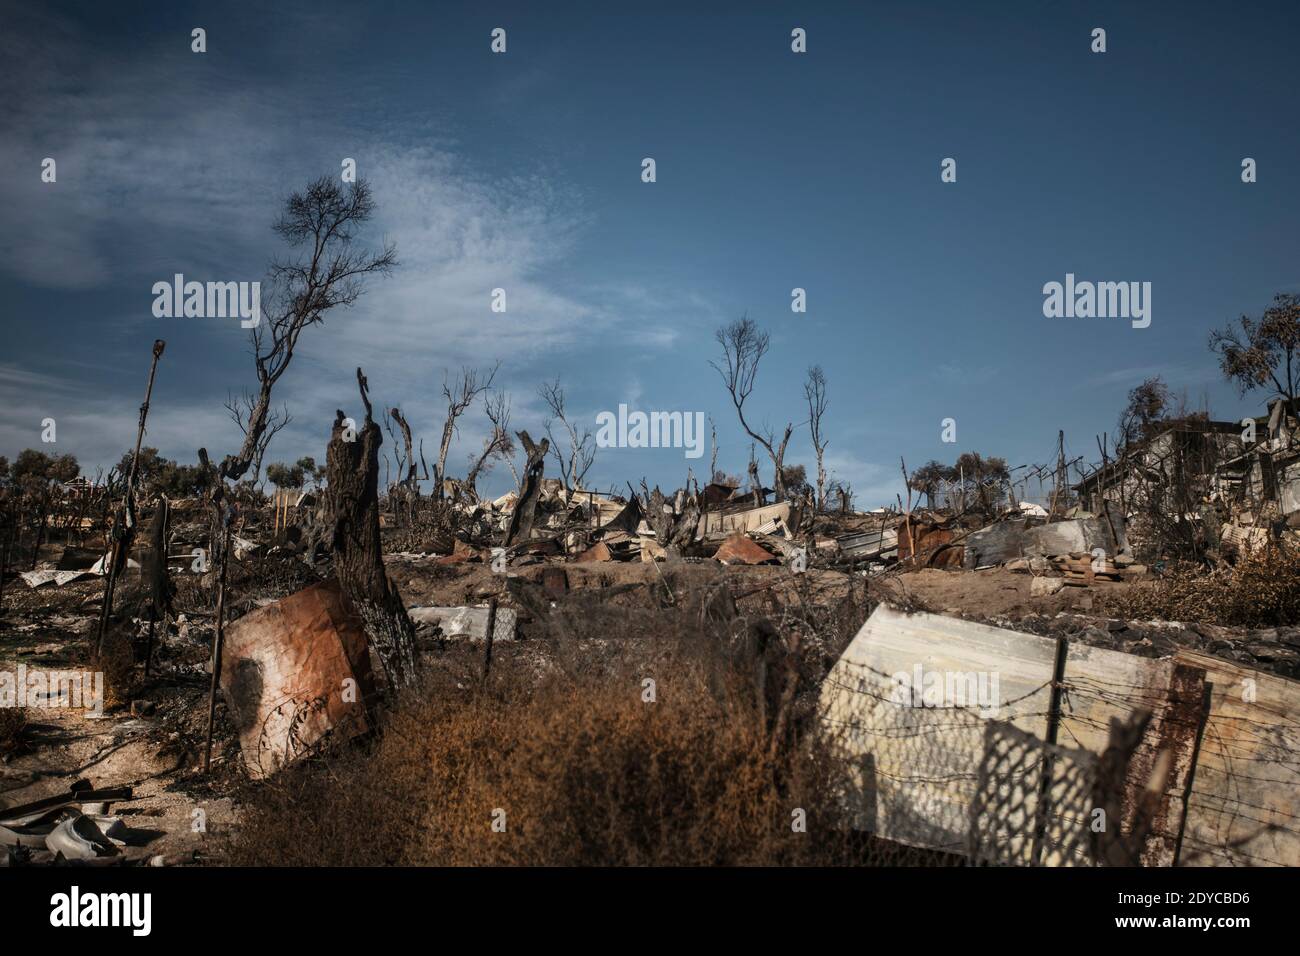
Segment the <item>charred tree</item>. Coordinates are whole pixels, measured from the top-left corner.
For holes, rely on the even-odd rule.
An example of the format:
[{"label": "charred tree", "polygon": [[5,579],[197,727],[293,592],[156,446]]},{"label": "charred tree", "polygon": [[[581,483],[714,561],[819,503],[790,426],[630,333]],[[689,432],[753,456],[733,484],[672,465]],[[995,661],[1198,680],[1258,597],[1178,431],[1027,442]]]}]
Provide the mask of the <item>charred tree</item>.
[{"label": "charred tree", "polygon": [[540,496],[542,478],[546,456],[549,450],[549,440],[544,438],[536,445],[525,430],[517,433],[527,457],[519,497],[507,528],[505,544],[508,548],[519,540],[525,540],[531,537],[537,502]]},{"label": "charred tree", "polygon": [[476,484],[478,477],[491,467],[491,460],[494,456],[509,459],[514,453],[514,443],[509,432],[510,407],[507,395],[503,391],[494,395],[489,393],[484,396],[485,412],[492,426],[492,431],[477,459],[472,462],[464,483],[465,488],[472,497],[470,503],[477,503],[477,493]]},{"label": "charred tree", "polygon": [[[594,437],[588,429],[580,429],[566,414],[566,396],[558,378],[554,382],[542,384],[539,389],[539,395],[547,406],[552,417],[543,422],[546,435],[559,468],[560,478],[567,493],[580,489],[594,461],[596,450]],[[568,452],[566,456],[553,432],[554,423],[558,420],[568,440]]]},{"label": "charred tree", "polygon": [[155,638],[155,629],[157,622],[162,621],[165,627],[171,611],[175,589],[168,572],[167,558],[168,528],[170,520],[170,503],[165,496],[160,498],[148,534],[150,549],[142,568],[142,577],[146,588],[148,607],[148,628],[145,667],[146,679],[150,674]]},{"label": "charred tree", "polygon": [[411,686],[415,678],[415,630],[401,598],[387,576],[382,559],[378,504],[379,450],[382,443],[381,429],[373,420],[366,379],[358,367],[358,385],[366,413],[364,424],[354,428],[341,410],[337,412],[327,452],[327,498],[335,574],[350,608],[357,614],[385,670],[390,687],[397,689]]},{"label": "charred tree", "polygon": [[818,364],[810,368],[805,385],[805,395],[809,410],[809,426],[817,463],[817,474],[815,507],[818,513],[825,509],[827,474],[824,463],[824,453],[828,443],[822,429],[822,421],[827,407],[825,374]]},{"label": "charred tree", "polygon": [[686,497],[683,492],[679,492],[671,509],[666,509],[667,501],[657,486],[651,493],[642,481],[645,519],[655,532],[657,544],[663,548],[670,559],[680,558],[685,548],[691,544],[697,531],[701,514],[697,497]]},{"label": "charred tree", "polygon": [[730,396],[742,427],[748,436],[764,448],[772,462],[774,474],[773,485],[777,502],[786,500],[787,492],[784,474],[784,458],[794,427],[793,423],[787,423],[779,442],[770,426],[757,431],[745,417],[744,406],[753,390],[759,365],[770,346],[770,336],[746,316],[715,331],[715,338],[723,350],[722,364],[710,363],[719,373]]},{"label": "charred tree", "polygon": [[[263,460],[269,445],[277,433],[289,425],[293,419],[285,405],[280,411],[267,413],[261,436],[256,441],[252,450],[251,469],[251,481],[259,482],[262,471]],[[246,389],[239,397],[230,394],[225,405],[233,422],[240,428],[242,434],[247,438],[249,425],[253,418],[256,407],[256,401]]]},{"label": "charred tree", "polygon": [[417,472],[413,447],[411,430],[408,423],[398,408],[391,408],[388,413],[397,424],[402,435],[405,453],[405,461],[406,474],[400,481],[405,487],[412,488],[416,486]]},{"label": "charred tree", "polygon": [[434,496],[443,499],[443,483],[446,477],[446,462],[452,441],[457,429],[457,421],[473,403],[479,395],[485,393],[491,388],[499,367],[499,363],[493,368],[481,371],[464,366],[453,384],[444,373],[443,392],[447,407],[439,448],[439,453],[434,476],[435,487]]}]

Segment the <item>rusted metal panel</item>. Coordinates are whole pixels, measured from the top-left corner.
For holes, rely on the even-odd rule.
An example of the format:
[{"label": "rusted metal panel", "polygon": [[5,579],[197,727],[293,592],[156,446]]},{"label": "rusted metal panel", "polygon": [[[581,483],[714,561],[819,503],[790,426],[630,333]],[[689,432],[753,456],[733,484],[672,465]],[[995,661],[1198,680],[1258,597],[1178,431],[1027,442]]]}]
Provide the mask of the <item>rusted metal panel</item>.
[{"label": "rusted metal panel", "polygon": [[777,560],[775,555],[744,534],[738,532],[725,539],[714,554],[714,559],[721,563],[729,565],[752,565],[769,563]]},{"label": "rusted metal panel", "polygon": [[544,592],[549,599],[557,600],[565,596],[569,590],[569,583],[567,575],[564,569],[560,567],[548,567],[543,569],[541,581]]},{"label": "rusted metal panel", "polygon": [[1067,704],[1062,713],[1061,739],[1098,755],[1104,752],[1112,719],[1129,722],[1141,711],[1151,711],[1152,719],[1139,747],[1132,753],[1124,786],[1123,817],[1118,823],[1125,833],[1131,829],[1140,798],[1151,780],[1158,760],[1165,756],[1151,832],[1142,848],[1134,852],[1145,866],[1172,866],[1183,819],[1183,799],[1195,751],[1196,733],[1203,704],[1205,673],[1198,668],[1182,666],[1172,659],[1153,660],[1077,643],[1071,645],[1065,676]]}]

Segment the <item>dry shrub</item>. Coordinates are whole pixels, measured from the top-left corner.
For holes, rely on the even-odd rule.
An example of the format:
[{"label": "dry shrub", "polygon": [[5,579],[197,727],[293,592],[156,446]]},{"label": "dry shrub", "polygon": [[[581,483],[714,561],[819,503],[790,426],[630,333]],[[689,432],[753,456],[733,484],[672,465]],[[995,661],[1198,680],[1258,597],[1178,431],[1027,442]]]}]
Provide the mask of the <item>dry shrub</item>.
[{"label": "dry shrub", "polygon": [[23,732],[27,723],[27,714],[25,708],[15,707],[0,707],[0,756],[6,756],[17,752],[21,744]]},{"label": "dry shrub", "polygon": [[[655,703],[643,702],[639,679],[552,677],[524,693],[428,687],[388,716],[382,736],[369,748],[292,768],[252,790],[247,800],[243,824],[230,843],[231,862],[248,865],[739,865],[849,862],[833,799],[835,766],[807,743],[772,761],[761,719],[742,687],[724,688],[697,668],[684,668],[680,675],[658,680]],[[807,833],[792,832],[792,811],[800,807],[807,813]],[[505,832],[493,832],[493,814],[505,810]]]},{"label": "dry shrub", "polygon": [[1106,606],[1108,612],[1129,618],[1195,621],[1228,626],[1262,627],[1300,625],[1300,554],[1276,547],[1270,547],[1240,561],[1235,567],[1219,568],[1209,572],[1194,566],[1177,566],[1150,584],[1139,585],[1109,599]]}]

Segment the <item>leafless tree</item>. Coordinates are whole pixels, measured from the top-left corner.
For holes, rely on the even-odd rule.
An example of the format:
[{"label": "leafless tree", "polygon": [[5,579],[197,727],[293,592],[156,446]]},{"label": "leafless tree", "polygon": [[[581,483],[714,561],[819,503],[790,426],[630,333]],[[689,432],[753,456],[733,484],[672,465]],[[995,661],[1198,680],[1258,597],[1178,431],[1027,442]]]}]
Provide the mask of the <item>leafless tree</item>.
[{"label": "leafless tree", "polygon": [[399,480],[406,488],[417,488],[418,476],[413,448],[411,431],[408,423],[398,408],[391,408],[388,412],[389,417],[397,424],[401,432],[404,455],[396,448],[396,437],[392,435],[390,426],[390,436],[394,438],[394,455],[397,459]]},{"label": "leafless tree", "polygon": [[809,368],[804,389],[809,409],[809,422],[811,437],[817,460],[816,507],[819,512],[825,508],[825,493],[827,474],[824,465],[824,451],[828,443],[822,432],[822,420],[827,406],[826,393],[826,379],[821,367],[817,365]]},{"label": "leafless tree", "polygon": [[[586,475],[594,461],[596,450],[595,440],[589,429],[579,430],[566,414],[566,396],[558,377],[554,382],[542,384],[539,388],[539,395],[546,404],[552,417],[544,422],[545,433],[550,443],[551,451],[558,463],[561,477],[566,492],[581,488]],[[552,430],[557,420],[567,434],[567,452],[563,451]]]},{"label": "leafless tree", "polygon": [[388,273],[396,263],[395,247],[389,242],[376,254],[356,246],[358,228],[372,217],[375,205],[369,186],[362,178],[345,188],[334,176],[324,176],[289,197],[274,230],[293,248],[306,250],[294,260],[273,260],[270,270],[269,293],[263,297],[261,321],[251,331],[257,386],[244,424],[244,440],[238,452],[225,458],[220,471],[228,480],[239,481],[255,460],[258,447],[270,426],[272,389],[288,368],[303,330],[320,322],[331,309],[350,306],[361,296],[366,276]]},{"label": "leafless tree", "polygon": [[489,392],[484,399],[485,412],[492,426],[492,430],[477,458],[472,461],[466,477],[465,486],[470,493],[476,495],[476,483],[478,476],[491,468],[491,460],[495,457],[506,458],[514,472],[512,457],[515,450],[514,441],[509,430],[510,410],[508,395],[502,391],[494,394]]},{"label": "leafless tree", "polygon": [[794,426],[788,422],[778,445],[773,429],[766,427],[760,432],[751,427],[744,414],[744,405],[753,390],[759,365],[770,344],[769,335],[746,316],[738,320],[717,330],[714,336],[723,349],[723,365],[710,363],[719,373],[730,395],[742,426],[748,435],[765,449],[772,461],[774,470],[774,488],[778,502],[787,497],[783,474],[784,455]]},{"label": "leafless tree", "polygon": [[446,476],[446,461],[452,440],[457,430],[457,421],[473,403],[478,396],[491,388],[499,367],[499,362],[490,369],[480,370],[463,367],[454,382],[449,381],[445,371],[442,389],[447,407],[439,448],[439,454],[434,475],[436,497],[441,498],[443,482]]},{"label": "leafless tree", "polygon": [[[278,432],[291,423],[292,418],[285,405],[280,410],[268,412],[262,433],[254,445],[251,463],[251,480],[256,484],[261,474],[263,459],[271,441]],[[252,395],[246,390],[237,397],[229,393],[225,406],[233,420],[241,430],[247,440],[249,426],[257,403]]]}]

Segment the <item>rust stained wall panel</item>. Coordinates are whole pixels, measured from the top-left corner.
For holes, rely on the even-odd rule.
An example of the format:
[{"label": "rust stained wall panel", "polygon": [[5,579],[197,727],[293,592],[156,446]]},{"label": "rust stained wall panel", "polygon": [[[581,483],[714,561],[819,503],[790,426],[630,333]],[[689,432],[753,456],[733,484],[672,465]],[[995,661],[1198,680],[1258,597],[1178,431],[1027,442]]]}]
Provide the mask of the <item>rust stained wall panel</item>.
[{"label": "rust stained wall panel", "polygon": [[1300,683],[1194,652],[1179,651],[1177,660],[1205,669],[1210,687],[1210,708],[1200,740],[1198,758],[1188,798],[1185,829],[1178,861],[1180,865],[1300,866],[1300,740]]}]

